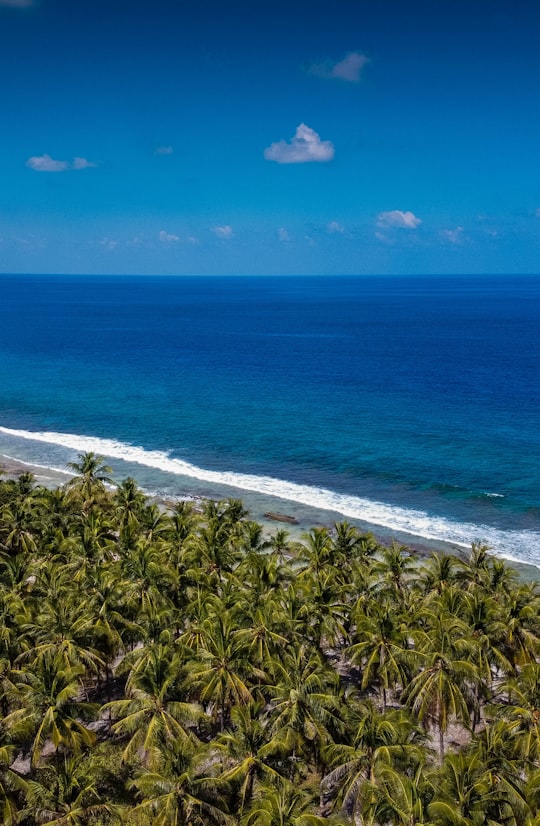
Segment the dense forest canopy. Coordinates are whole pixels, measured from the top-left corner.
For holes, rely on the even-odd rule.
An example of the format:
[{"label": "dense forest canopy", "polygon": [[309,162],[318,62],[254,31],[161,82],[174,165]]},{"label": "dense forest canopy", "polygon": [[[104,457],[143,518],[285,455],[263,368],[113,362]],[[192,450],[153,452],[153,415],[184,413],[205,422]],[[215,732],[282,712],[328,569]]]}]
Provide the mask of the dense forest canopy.
[{"label": "dense forest canopy", "polygon": [[52,490],[37,485],[31,473],[0,481],[0,803],[3,823],[103,826],[110,824],[289,826],[331,824],[469,826],[527,826],[540,823],[540,593],[536,584],[520,584],[511,568],[474,544],[467,559],[440,553],[420,560],[403,546],[384,547],[346,523],[312,530],[296,543],[280,528],[270,538],[237,500],[206,502],[200,510],[183,500],[164,510],[149,500],[130,477],[113,488],[103,459],[86,453],[70,467],[75,476],[63,487]]}]

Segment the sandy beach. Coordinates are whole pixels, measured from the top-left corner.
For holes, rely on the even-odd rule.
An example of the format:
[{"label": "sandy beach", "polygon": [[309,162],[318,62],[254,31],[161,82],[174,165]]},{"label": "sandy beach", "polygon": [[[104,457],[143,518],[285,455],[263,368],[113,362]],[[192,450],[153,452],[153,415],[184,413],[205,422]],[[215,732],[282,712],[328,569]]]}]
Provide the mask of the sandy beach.
[{"label": "sandy beach", "polygon": [[[380,544],[388,545],[395,541],[406,546],[420,557],[430,556],[433,552],[449,553],[463,556],[467,554],[467,549],[454,543],[432,540],[404,532],[387,530],[379,526],[353,519],[345,519],[341,514],[326,510],[320,510],[278,497],[236,490],[232,488],[228,491],[222,488],[213,490],[209,488],[204,494],[187,487],[175,499],[190,499],[201,502],[206,499],[241,498],[249,512],[250,518],[262,524],[269,536],[279,529],[285,529],[292,539],[300,540],[303,534],[313,527],[325,526],[331,529],[336,522],[348,521],[363,531],[372,533]],[[67,469],[63,470],[25,462],[12,457],[0,454],[0,467],[3,471],[5,478],[15,478],[25,471],[33,473],[38,483],[47,487],[61,486],[74,475]],[[540,579],[540,572],[536,566],[512,560],[508,564],[516,570],[523,581],[534,581]],[[149,493],[149,496],[165,507],[172,503],[174,499]],[[291,521],[284,522],[266,517],[269,512],[288,516]],[[120,482],[121,477],[113,472],[111,477]]]}]

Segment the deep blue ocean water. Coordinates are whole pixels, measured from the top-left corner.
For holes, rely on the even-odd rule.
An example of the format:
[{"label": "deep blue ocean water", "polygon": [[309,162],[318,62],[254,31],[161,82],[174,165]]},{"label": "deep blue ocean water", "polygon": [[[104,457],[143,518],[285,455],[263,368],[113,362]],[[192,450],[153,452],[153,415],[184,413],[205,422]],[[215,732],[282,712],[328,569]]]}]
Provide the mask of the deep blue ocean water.
[{"label": "deep blue ocean water", "polygon": [[426,537],[465,544],[483,539],[497,552],[540,565],[540,277],[128,277],[0,276],[0,454],[61,468],[81,450],[92,449],[108,457],[118,476],[135,475],[147,489],[178,496],[190,489],[199,494],[238,495],[250,493],[281,496],[291,508],[302,505],[328,510],[346,518]]}]

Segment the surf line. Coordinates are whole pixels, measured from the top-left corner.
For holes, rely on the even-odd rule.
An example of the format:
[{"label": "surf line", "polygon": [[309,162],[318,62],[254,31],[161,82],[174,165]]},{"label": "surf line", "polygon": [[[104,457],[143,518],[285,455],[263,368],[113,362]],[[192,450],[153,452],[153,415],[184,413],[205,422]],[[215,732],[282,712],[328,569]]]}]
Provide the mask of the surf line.
[{"label": "surf line", "polygon": [[266,476],[260,476],[229,471],[223,472],[204,469],[182,460],[173,458],[165,451],[149,450],[112,439],[56,432],[18,430],[0,426],[0,432],[11,437],[55,445],[79,452],[94,452],[104,456],[209,483],[296,502],[316,509],[329,511],[373,525],[435,541],[447,541],[466,548],[474,541],[484,541],[497,553],[514,555],[521,547],[526,555],[536,556],[540,550],[540,534],[530,531],[505,531],[482,525],[456,522],[418,510],[392,506],[382,502]]}]

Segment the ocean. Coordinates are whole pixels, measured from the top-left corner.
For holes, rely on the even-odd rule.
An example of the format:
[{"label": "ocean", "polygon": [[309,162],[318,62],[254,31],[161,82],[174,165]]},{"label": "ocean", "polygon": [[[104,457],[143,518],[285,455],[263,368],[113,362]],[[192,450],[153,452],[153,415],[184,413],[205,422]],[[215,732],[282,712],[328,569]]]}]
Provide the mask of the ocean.
[{"label": "ocean", "polygon": [[380,277],[166,277],[0,276],[0,454],[60,471],[81,452],[91,449],[107,458],[117,479],[134,476],[147,491],[168,497],[199,496],[242,496],[256,518],[266,509],[294,515],[304,527],[344,519],[383,535],[468,546],[474,541],[485,541],[496,554],[540,566],[540,276]]}]

